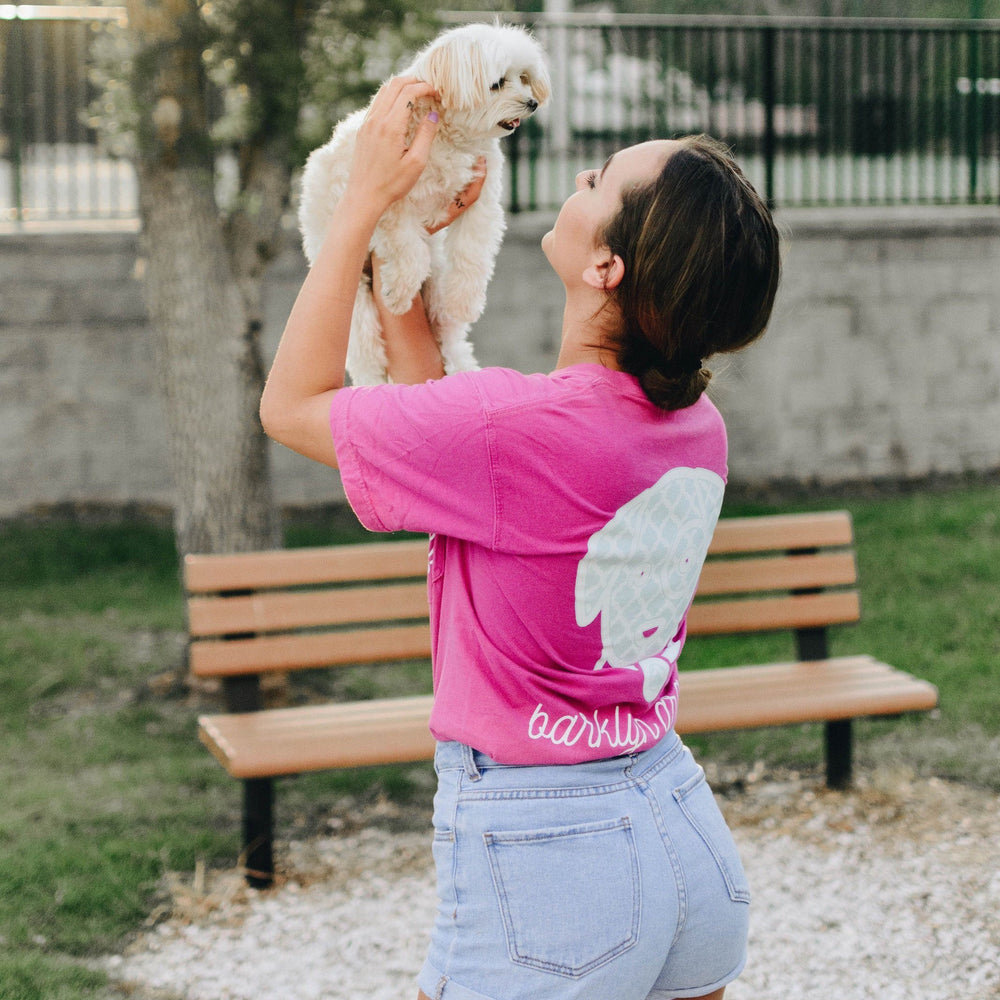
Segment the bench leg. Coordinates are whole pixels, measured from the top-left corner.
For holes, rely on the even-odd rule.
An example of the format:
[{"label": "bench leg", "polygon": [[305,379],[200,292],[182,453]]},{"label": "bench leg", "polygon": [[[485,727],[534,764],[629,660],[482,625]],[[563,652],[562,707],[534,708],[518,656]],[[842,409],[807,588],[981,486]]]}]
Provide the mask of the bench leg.
[{"label": "bench leg", "polygon": [[842,789],[850,787],[852,780],[852,719],[828,721],[825,726],[826,783],[829,788]]},{"label": "bench leg", "polygon": [[273,813],[274,795],[273,780],[268,778],[256,779],[243,780],[243,862],[247,883],[254,888],[267,888],[272,884],[274,871],[273,854]]}]

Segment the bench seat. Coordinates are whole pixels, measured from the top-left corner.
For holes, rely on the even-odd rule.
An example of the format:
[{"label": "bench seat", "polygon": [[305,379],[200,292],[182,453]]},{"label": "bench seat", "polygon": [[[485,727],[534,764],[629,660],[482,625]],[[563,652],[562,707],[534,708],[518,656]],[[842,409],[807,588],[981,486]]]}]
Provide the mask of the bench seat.
[{"label": "bench seat", "polygon": [[[682,672],[677,729],[682,734],[885,715],[932,709],[937,701],[936,687],[870,657],[861,655],[813,661]],[[286,708],[259,712],[206,715],[200,719],[200,738],[233,778],[274,777],[310,771],[430,759],[435,745],[428,728],[432,697],[420,696]]]}]

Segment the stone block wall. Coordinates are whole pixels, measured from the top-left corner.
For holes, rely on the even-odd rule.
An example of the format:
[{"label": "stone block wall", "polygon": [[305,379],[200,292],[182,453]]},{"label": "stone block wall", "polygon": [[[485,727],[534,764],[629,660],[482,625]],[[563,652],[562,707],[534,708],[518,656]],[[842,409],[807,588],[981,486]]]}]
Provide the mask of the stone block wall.
[{"label": "stone block wall", "polygon": [[[778,215],[785,236],[783,281],[771,327],[760,343],[736,356],[713,359],[712,396],[725,414],[731,434],[731,480],[755,487],[782,482],[828,486],[874,479],[918,479],[932,474],[991,473],[1000,468],[1000,210],[947,208],[898,210],[794,210]],[[170,506],[171,494],[165,431],[156,378],[155,339],[147,323],[137,266],[138,238],[133,231],[99,233],[0,233],[0,518],[60,503]],[[488,307],[474,332],[479,361],[532,371],[549,370],[557,352],[562,309],[561,288],[538,247],[551,215],[512,217],[491,286]],[[337,474],[275,447],[275,480],[282,504],[306,508],[342,498]],[[269,274],[265,349],[272,353],[305,268],[293,239]]]},{"label": "stone block wall", "polygon": [[772,325],[762,341],[736,360],[718,398],[731,426],[734,477],[758,483],[776,479],[825,483],[872,479],[918,479],[929,475],[994,471],[1000,464],[1000,214],[994,209],[937,209],[898,213],[786,213],[782,220],[786,233],[783,282]]}]

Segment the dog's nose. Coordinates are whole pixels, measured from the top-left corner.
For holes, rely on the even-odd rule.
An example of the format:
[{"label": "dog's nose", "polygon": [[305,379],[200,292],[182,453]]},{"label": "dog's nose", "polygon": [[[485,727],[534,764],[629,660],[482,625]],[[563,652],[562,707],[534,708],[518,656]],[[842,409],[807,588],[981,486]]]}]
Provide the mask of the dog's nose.
[{"label": "dog's nose", "polygon": [[525,103],[526,107],[529,112],[533,112],[537,109],[538,105],[538,101],[532,99],[528,99]]}]

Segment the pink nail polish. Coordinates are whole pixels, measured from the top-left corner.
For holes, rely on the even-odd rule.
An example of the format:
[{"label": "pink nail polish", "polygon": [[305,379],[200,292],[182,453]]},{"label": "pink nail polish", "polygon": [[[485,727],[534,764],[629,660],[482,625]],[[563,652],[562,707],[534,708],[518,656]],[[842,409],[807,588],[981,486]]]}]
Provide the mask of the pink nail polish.
[{"label": "pink nail polish", "polygon": [[432,111],[428,114],[427,118],[436,124],[439,120],[439,116],[436,111]]}]

